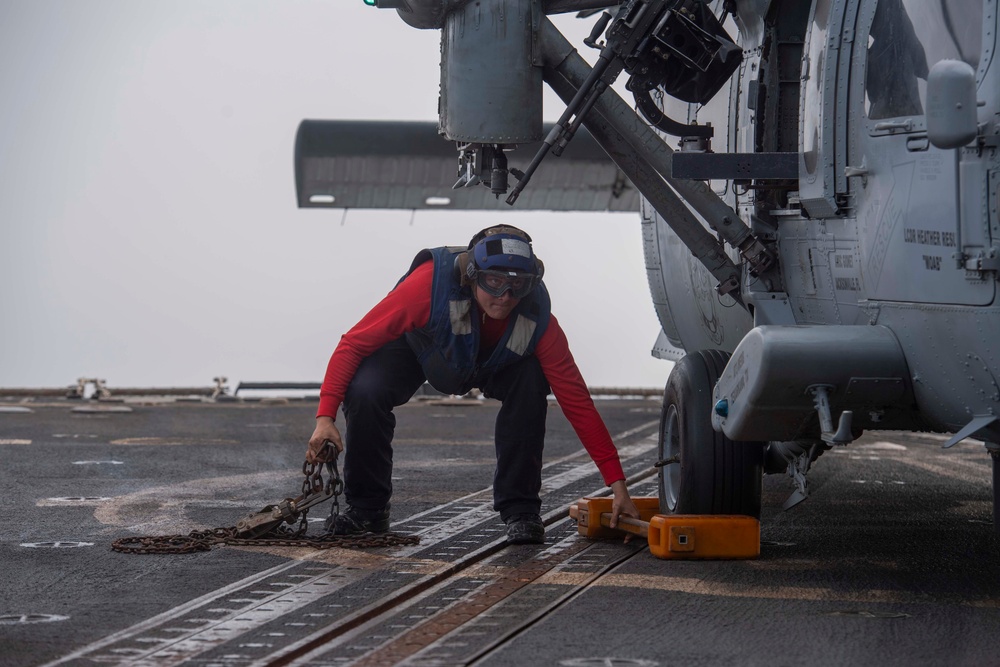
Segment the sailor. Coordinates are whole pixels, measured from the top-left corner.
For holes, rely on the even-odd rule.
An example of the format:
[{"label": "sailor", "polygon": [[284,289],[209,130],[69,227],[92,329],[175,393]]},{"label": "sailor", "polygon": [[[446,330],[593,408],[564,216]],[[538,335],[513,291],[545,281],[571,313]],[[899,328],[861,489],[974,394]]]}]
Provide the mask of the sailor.
[{"label": "sailor", "polygon": [[[617,450],[569,350],[565,334],[550,311],[549,295],[542,280],[544,266],[533,252],[530,236],[515,227],[504,225],[481,230],[466,247],[443,247],[421,250],[395,288],[342,337],[329,362],[322,387],[315,429],[309,441],[307,461],[316,461],[326,441],[332,441],[338,452],[345,451],[344,472],[346,511],[326,520],[327,533],[343,535],[389,531],[394,407],[405,404],[425,382],[444,394],[463,395],[475,388],[501,403],[495,426],[494,508],[506,525],[508,543],[543,543],[544,527],[540,515],[541,468],[548,393],[553,394],[614,495],[612,527],[621,515],[640,517],[627,489]],[[343,438],[335,422],[338,409],[343,409],[347,429]]]}]

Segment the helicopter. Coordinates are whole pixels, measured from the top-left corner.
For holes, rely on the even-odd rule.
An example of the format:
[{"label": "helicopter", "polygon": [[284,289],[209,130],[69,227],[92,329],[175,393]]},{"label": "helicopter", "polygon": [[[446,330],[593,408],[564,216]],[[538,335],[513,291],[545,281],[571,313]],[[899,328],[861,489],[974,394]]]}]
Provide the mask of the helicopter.
[{"label": "helicopter", "polygon": [[[659,499],[663,513],[761,515],[762,474],[788,474],[793,487],[786,510],[809,497],[808,474],[823,453],[849,445],[867,430],[951,433],[945,448],[967,438],[981,440],[992,461],[994,526],[1000,532],[1000,311],[995,302],[1000,261],[1000,63],[995,63],[998,0],[546,0],[364,0],[367,4],[393,10],[412,28],[441,30],[441,87],[437,125],[302,121],[296,141],[296,179],[299,207],[427,208],[437,205],[474,209],[637,210],[641,220],[650,294],[662,329],[652,354],[675,362],[664,391],[659,433]],[[583,45],[599,52],[594,66],[587,63],[548,17],[569,11],[597,19]],[[548,85],[568,106],[558,122],[546,126],[541,119],[542,85]],[[627,103],[612,85],[626,76]]]}]

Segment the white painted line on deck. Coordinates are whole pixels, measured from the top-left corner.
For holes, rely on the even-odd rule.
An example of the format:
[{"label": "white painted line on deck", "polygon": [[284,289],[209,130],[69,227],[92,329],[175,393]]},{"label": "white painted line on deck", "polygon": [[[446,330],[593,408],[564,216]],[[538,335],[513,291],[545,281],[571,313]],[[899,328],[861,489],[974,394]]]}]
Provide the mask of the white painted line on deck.
[{"label": "white painted line on deck", "polygon": [[299,565],[298,561],[292,561],[250,576],[188,602],[95,642],[54,661],[47,663],[40,667],[52,667],[77,659],[120,641],[129,639],[172,621],[206,604],[212,603],[267,578]]},{"label": "white painted line on deck", "polygon": [[[318,600],[368,574],[365,570],[346,570],[338,568],[321,568],[318,575],[295,583],[263,581],[268,578],[302,564],[297,560],[285,564],[246,578],[93,643],[42,667],[52,667],[96,653],[121,641],[137,641],[137,637],[162,625],[175,622],[181,616],[210,605],[212,609],[205,609],[200,613],[223,612],[217,606],[220,599],[263,585],[279,586],[286,589],[279,592],[252,590],[248,593],[264,596],[223,616],[210,619],[184,619],[188,623],[199,625],[148,650],[110,648],[109,652],[118,653],[117,664],[133,667],[161,667],[191,659]],[[422,544],[397,550],[393,558],[400,559],[432,547],[495,515],[488,488],[438,507],[426,513],[435,512],[462,502],[476,502],[478,506],[465,510],[456,507],[456,515],[420,532]],[[593,462],[587,457],[585,462],[544,482],[543,491],[552,491],[596,473]],[[622,459],[637,456],[656,447],[656,439],[649,437],[638,443],[620,448]],[[618,435],[615,439],[620,440],[658,425],[657,420]],[[548,467],[584,456],[585,451],[549,463]],[[399,524],[409,523],[420,515],[416,515]],[[231,604],[241,598],[231,598],[226,601]],[[92,660],[102,660],[98,654]]]}]

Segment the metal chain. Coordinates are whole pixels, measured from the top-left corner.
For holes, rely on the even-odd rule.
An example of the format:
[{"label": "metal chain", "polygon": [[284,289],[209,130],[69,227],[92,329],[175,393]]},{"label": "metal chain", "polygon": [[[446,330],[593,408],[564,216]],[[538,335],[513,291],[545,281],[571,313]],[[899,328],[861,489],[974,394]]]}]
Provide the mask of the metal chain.
[{"label": "metal chain", "polygon": [[362,549],[414,545],[419,543],[419,537],[390,532],[380,534],[368,533],[357,535],[337,535],[327,534],[316,537],[306,537],[293,530],[285,537],[240,538],[236,536],[236,527],[192,531],[187,535],[140,536],[120,538],[113,541],[111,547],[113,551],[132,554],[185,554],[211,550],[214,545],[249,546],[310,547],[315,549],[344,548]]},{"label": "metal chain", "polygon": [[[261,535],[254,537],[241,537],[236,526],[192,531],[188,534],[130,537],[115,539],[111,545],[112,550],[122,553],[137,554],[186,554],[211,550],[214,545],[308,547],[317,549],[340,548],[377,548],[419,544],[419,537],[390,532],[378,534],[339,535],[327,534],[316,537],[306,537],[308,511],[310,506],[329,498],[333,500],[332,517],[339,515],[339,497],[343,491],[343,482],[340,476],[336,453],[331,456],[332,443],[328,441],[314,462],[304,462],[302,470],[305,477],[302,484],[302,495],[295,499],[287,499],[278,505],[268,505],[255,516],[275,517],[275,525]],[[282,523],[293,523],[297,517],[299,521],[295,529],[285,527]],[[330,474],[325,484],[322,472],[324,464]],[[276,511],[274,507],[282,507],[286,512]],[[299,510],[297,505],[306,505]]]},{"label": "metal chain", "polygon": [[[324,490],[327,495],[332,496],[332,501],[331,516],[334,520],[340,514],[339,497],[343,491],[344,485],[339,471],[337,451],[333,449],[334,455],[331,461],[327,456],[326,466],[329,473],[328,482]],[[321,454],[333,448],[332,441],[326,441]],[[322,477],[320,472],[315,472],[318,482],[317,486],[322,487]],[[306,472],[307,478],[312,473]]]}]

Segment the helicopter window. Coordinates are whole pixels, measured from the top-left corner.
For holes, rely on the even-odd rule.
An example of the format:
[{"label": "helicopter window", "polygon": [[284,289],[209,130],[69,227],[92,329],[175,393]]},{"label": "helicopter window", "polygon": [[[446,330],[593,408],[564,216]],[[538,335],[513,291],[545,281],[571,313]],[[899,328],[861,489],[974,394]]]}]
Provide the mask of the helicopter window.
[{"label": "helicopter window", "polygon": [[869,118],[876,119],[922,115],[926,99],[926,81],[930,66],[943,59],[961,59],[974,67],[978,66],[982,42],[983,0],[879,0],[870,29],[866,82],[866,108]]}]

